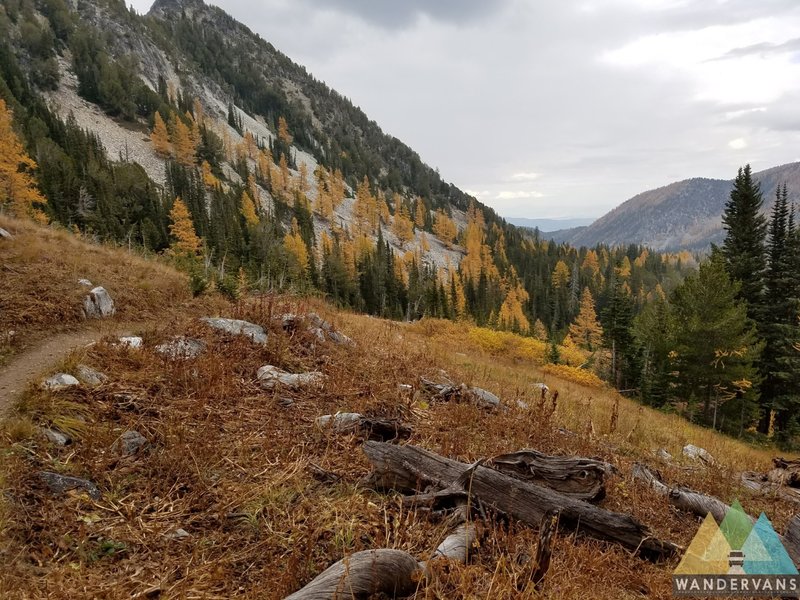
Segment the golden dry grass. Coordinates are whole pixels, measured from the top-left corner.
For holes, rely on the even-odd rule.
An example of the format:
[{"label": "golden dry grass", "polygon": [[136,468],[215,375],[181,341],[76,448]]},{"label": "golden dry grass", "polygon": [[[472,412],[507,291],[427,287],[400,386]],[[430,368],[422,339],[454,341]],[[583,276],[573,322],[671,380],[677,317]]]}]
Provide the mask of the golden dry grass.
[{"label": "golden dry grass", "polygon": [[[145,333],[146,349],[134,352],[102,344],[70,359],[87,362],[111,376],[101,387],[50,394],[31,389],[13,417],[45,426],[58,417],[86,415],[85,431],[75,444],[61,450],[19,427],[5,431],[5,519],[0,592],[22,598],[127,597],[281,598],[302,586],[328,565],[354,551],[378,547],[402,548],[423,559],[437,546],[448,527],[403,508],[396,496],[378,494],[359,484],[370,468],[354,436],[337,436],[315,430],[314,417],[339,410],[402,418],[416,428],[411,442],[466,462],[529,446],[547,452],[599,456],[615,464],[623,475],[610,479],[604,507],[633,513],[659,536],[686,545],[699,527],[695,517],[672,510],[665,501],[627,478],[635,459],[659,466],[668,482],[688,485],[728,500],[737,495],[752,514],[765,509],[780,531],[792,510],[778,501],[753,497],[738,487],[735,477],[741,469],[766,470],[771,455],[683,422],[680,418],[647,410],[608,391],[563,381],[520,359],[507,359],[426,331],[427,323],[407,325],[327,310],[320,302],[265,298],[230,313],[270,327],[272,337],[265,348],[218,336],[190,317],[173,319]],[[652,565],[616,547],[562,533],[558,537],[546,586],[536,593],[526,581],[536,532],[525,526],[484,523],[481,547],[467,566],[441,567],[415,598],[668,598],[671,593],[669,574],[677,563]],[[436,376],[444,368],[452,379],[482,386],[500,395],[509,406],[522,399],[534,408],[489,413],[466,404],[428,404],[402,395],[396,385]],[[322,312],[358,343],[353,349],[325,344],[313,348],[310,336],[280,332],[272,315],[311,308]],[[293,371],[319,369],[329,376],[322,390],[264,392],[253,383],[257,368],[268,363]],[[81,495],[52,498],[36,477],[38,470],[53,470],[88,477],[101,487],[104,497],[96,503]],[[207,352],[195,361],[166,361],[151,350],[155,344],[176,332],[197,336],[208,344]],[[718,468],[704,469],[677,459],[673,465],[658,464],[651,451],[664,446],[678,457],[686,441],[704,446],[721,461]],[[123,430],[140,430],[152,446],[135,459],[121,458],[111,449]],[[532,382],[542,380],[561,392],[553,417],[538,408]],[[342,476],[334,485],[316,481],[309,469],[311,463]],[[610,413],[618,400],[620,413],[616,431],[610,431]],[[192,535],[178,542],[165,536],[180,527]],[[295,400],[288,409],[278,403],[283,396]],[[113,399],[123,392],[134,402]],[[586,431],[590,416],[596,433]]]}]

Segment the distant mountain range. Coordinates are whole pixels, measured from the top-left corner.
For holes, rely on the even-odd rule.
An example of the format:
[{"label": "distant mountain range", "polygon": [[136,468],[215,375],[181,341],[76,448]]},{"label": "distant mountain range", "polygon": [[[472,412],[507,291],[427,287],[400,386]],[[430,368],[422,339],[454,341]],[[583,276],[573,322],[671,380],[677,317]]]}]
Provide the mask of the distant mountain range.
[{"label": "distant mountain range", "polygon": [[[694,250],[706,250],[713,243],[721,243],[724,238],[722,215],[732,187],[732,180],[692,178],[638,194],[587,226],[548,232],[551,239],[577,246],[592,246],[599,243],[611,245],[642,244],[657,250],[670,251],[685,249]],[[776,188],[785,182],[788,187],[790,202],[800,203],[800,163],[790,163],[755,173],[754,178],[760,182],[764,200],[764,212],[769,213],[774,201]]]},{"label": "distant mountain range", "polygon": [[592,223],[596,219],[590,218],[574,218],[554,219],[540,218],[542,219],[520,218],[507,218],[506,221],[519,227],[523,227],[533,229],[538,229],[542,232],[552,232],[586,226]]}]

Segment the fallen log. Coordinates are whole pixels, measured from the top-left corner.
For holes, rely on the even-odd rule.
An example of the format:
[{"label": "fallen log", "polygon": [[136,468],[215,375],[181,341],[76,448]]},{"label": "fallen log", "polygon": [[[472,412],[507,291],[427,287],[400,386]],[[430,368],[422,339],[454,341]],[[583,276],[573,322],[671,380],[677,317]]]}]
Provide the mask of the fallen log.
[{"label": "fallen log", "polygon": [[464,487],[464,493],[476,502],[533,527],[538,527],[544,515],[549,511],[555,509],[560,511],[560,528],[575,531],[593,538],[616,543],[650,560],[659,560],[674,555],[680,548],[673,543],[653,537],[647,528],[631,516],[606,510],[538,485],[517,479],[479,464],[468,465],[411,445],[401,446],[369,441],[362,448],[374,467],[372,482],[380,488],[402,491],[415,490],[424,482],[441,489],[449,487],[467,471],[472,470]]},{"label": "fallen log", "polygon": [[338,434],[360,433],[367,439],[381,441],[386,441],[402,439],[409,439],[414,429],[396,419],[387,419],[366,417],[358,413],[337,413],[333,415],[325,415],[318,417],[315,421],[316,427],[322,430],[329,429]]},{"label": "fallen log", "polygon": [[718,499],[684,487],[671,487],[665,484],[658,472],[654,472],[641,463],[635,463],[632,470],[633,478],[643,482],[660,495],[666,496],[670,504],[681,510],[703,517],[710,513],[718,523],[722,522],[730,506]]},{"label": "fallen log", "polygon": [[494,409],[500,407],[500,399],[494,394],[484,389],[465,385],[438,384],[420,377],[421,388],[425,391],[430,394],[433,401],[450,402],[465,402],[474,404],[480,408]]},{"label": "fallen log", "polygon": [[781,479],[775,482],[775,477],[771,475],[776,469],[767,474],[763,474],[754,472],[744,472],[741,476],[741,480],[745,488],[758,492],[763,495],[775,496],[783,500],[796,503],[800,503],[800,489],[788,486],[783,484]]},{"label": "fallen log", "polygon": [[605,496],[605,476],[615,468],[604,462],[587,458],[555,456],[546,455],[531,449],[525,449],[515,452],[496,456],[489,461],[488,466],[513,477],[549,488],[576,499],[594,502],[602,500]]},{"label": "fallen log", "polygon": [[393,549],[380,549],[357,552],[334,564],[301,589],[287,597],[285,600],[335,600],[366,599],[379,594],[384,594],[391,598],[408,596],[416,591],[424,577],[430,573],[429,565],[438,559],[466,563],[469,551],[475,543],[477,536],[476,527],[471,524],[462,524],[455,529],[435,550],[429,561],[418,562],[415,558],[405,551]]},{"label": "fallen log", "polygon": [[782,542],[795,565],[800,564],[800,515],[796,515],[790,520],[783,537]]}]

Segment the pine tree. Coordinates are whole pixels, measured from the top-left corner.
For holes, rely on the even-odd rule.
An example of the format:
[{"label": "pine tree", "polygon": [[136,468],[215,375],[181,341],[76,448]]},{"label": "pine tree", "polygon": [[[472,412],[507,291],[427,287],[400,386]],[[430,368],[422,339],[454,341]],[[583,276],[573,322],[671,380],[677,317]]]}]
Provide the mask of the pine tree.
[{"label": "pine tree", "polygon": [[575,321],[569,328],[570,335],[578,346],[582,347],[591,352],[597,350],[602,342],[603,330],[597,319],[594,302],[593,298],[589,289],[585,287],[582,293],[579,313]]},{"label": "pine tree", "polygon": [[159,112],[156,110],[154,117],[154,126],[150,138],[156,153],[163,158],[169,157],[172,153],[172,147],[169,138],[169,133],[165,124]]},{"label": "pine tree", "polygon": [[636,347],[632,331],[633,309],[632,300],[625,290],[623,281],[619,277],[614,277],[611,287],[611,296],[602,312],[603,328],[606,346],[611,349],[612,375],[614,384],[618,390],[635,384],[636,374]]},{"label": "pine tree", "polygon": [[725,261],[719,252],[714,252],[710,259],[701,264],[698,273],[689,275],[675,291],[672,298],[675,318],[675,346],[673,367],[677,373],[676,379],[678,393],[681,397],[701,403],[703,419],[712,426],[718,426],[724,417],[726,430],[740,433],[758,418],[757,392],[758,374],[754,365],[763,345],[758,339],[753,321],[747,318],[747,305],[738,298],[740,284],[730,279],[726,271]]},{"label": "pine tree", "polygon": [[764,275],[766,267],[765,244],[767,229],[766,219],[761,213],[763,202],[760,184],[753,180],[750,165],[739,170],[723,214],[723,225],[727,233],[722,248],[727,271],[731,279],[741,283],[739,297],[748,303],[748,316],[758,323],[764,284]]},{"label": "pine tree", "polygon": [[170,212],[170,219],[172,223],[169,227],[170,233],[174,239],[171,248],[174,254],[181,256],[194,256],[198,254],[201,248],[201,239],[197,236],[187,205],[177,196]]}]

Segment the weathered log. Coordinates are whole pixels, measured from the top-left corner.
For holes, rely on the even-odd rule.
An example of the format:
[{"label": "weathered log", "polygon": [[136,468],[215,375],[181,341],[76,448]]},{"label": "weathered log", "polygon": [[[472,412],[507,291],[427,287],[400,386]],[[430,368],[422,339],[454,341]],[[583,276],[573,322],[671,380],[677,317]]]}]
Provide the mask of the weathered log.
[{"label": "weathered log", "polygon": [[574,498],[594,502],[602,500],[605,496],[605,488],[604,481],[606,474],[612,471],[614,467],[607,463],[589,458],[554,456],[546,455],[531,449],[525,449],[516,452],[500,455],[491,459],[489,466],[510,476],[544,486]]},{"label": "weathered log", "polygon": [[794,459],[786,459],[782,457],[777,457],[772,460],[775,467],[771,474],[775,481],[787,486],[796,488],[800,488],[800,460]]},{"label": "weathered log", "polygon": [[330,429],[335,433],[343,434],[360,433],[367,439],[382,441],[408,439],[413,432],[412,428],[396,419],[387,419],[366,417],[358,413],[337,413],[333,415],[325,415],[318,417],[315,421],[315,425],[322,430]]},{"label": "weathered log", "polygon": [[335,600],[366,599],[378,594],[384,594],[392,598],[410,595],[417,589],[422,579],[429,574],[432,561],[443,560],[466,563],[469,551],[477,540],[477,530],[473,524],[461,524],[437,547],[429,561],[419,562],[405,551],[392,549],[380,549],[357,552],[336,563],[324,571],[300,590],[288,596],[285,600]]},{"label": "weathered log", "polygon": [[782,542],[795,565],[800,564],[800,515],[795,515],[788,524],[782,540]]},{"label": "weathered log", "polygon": [[286,600],[335,600],[364,599],[382,593],[392,598],[407,596],[413,593],[417,586],[416,580],[420,577],[421,569],[416,559],[405,551],[392,549],[379,549],[357,552],[334,564],[319,575],[303,588],[287,597]]},{"label": "weathered log", "polygon": [[774,481],[770,474],[762,474],[754,472],[744,472],[741,476],[741,480],[744,486],[763,495],[775,496],[783,500],[796,503],[800,503],[800,489],[784,485],[780,482]]},{"label": "weathered log", "polygon": [[560,513],[556,510],[551,510],[546,513],[542,520],[540,528],[538,542],[531,575],[531,580],[534,584],[535,589],[541,589],[544,578],[549,569],[552,550],[552,544],[557,528]]},{"label": "weathered log", "polygon": [[722,522],[730,506],[718,499],[684,487],[676,487],[672,488],[665,484],[657,471],[654,472],[641,463],[635,463],[632,472],[633,478],[642,481],[659,494],[667,497],[670,504],[681,510],[703,517],[710,513],[718,523]]},{"label": "weathered log", "polygon": [[[609,511],[534,484],[516,479],[491,468],[473,465],[474,469],[464,490],[472,499],[485,506],[533,527],[538,527],[542,518],[550,509],[560,510],[560,527],[598,539],[617,543],[651,560],[657,560],[674,555],[679,549],[675,544],[653,537],[647,528],[630,515]],[[457,480],[471,466],[414,446],[399,446],[377,442],[366,442],[362,448],[374,467],[373,481],[381,487],[401,490],[414,490],[422,480],[443,489]]]},{"label": "weathered log", "polygon": [[458,385],[444,384],[440,384],[421,378],[420,381],[422,389],[431,395],[431,399],[435,401],[450,402],[466,402],[474,404],[482,408],[494,409],[500,407],[500,399],[493,393],[481,388],[467,386],[464,384]]}]

